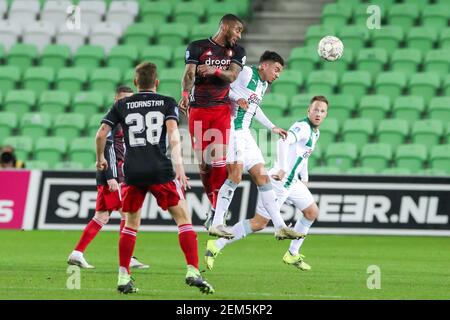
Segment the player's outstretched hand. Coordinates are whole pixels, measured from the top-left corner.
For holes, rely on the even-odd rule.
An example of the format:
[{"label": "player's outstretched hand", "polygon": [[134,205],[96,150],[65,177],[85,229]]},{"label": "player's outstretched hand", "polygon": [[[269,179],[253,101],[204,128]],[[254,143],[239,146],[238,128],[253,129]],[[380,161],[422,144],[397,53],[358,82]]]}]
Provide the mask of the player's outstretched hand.
[{"label": "player's outstretched hand", "polygon": [[287,131],[278,127],[274,127],[272,130],[273,133],[278,134],[281,138],[286,139],[287,135]]},{"label": "player's outstretched hand", "polygon": [[285,171],[284,171],[280,169],[276,174],[271,175],[271,176],[274,180],[279,181],[283,180],[283,179],[285,175]]},{"label": "player's outstretched hand", "polygon": [[102,171],[107,170],[108,166],[108,164],[106,160],[106,159],[102,158],[104,159],[101,159],[97,161],[96,162],[96,166],[97,170]]},{"label": "player's outstretched hand", "polygon": [[179,102],[179,106],[180,110],[186,117],[188,116],[189,102],[189,97],[186,96],[182,96]]},{"label": "player's outstretched hand", "polygon": [[242,98],[238,99],[236,103],[244,110],[247,111],[248,107],[248,101],[245,99]]},{"label": "player's outstretched hand", "polygon": [[119,185],[116,179],[111,179],[107,180],[107,182],[109,187],[109,191],[111,192],[114,192],[118,190],[119,189]]}]

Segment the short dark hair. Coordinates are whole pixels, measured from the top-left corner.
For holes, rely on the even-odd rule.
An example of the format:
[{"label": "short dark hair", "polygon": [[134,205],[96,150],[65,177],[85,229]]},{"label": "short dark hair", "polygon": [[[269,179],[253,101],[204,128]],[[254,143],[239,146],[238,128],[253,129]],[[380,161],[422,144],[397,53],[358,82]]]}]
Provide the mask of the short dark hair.
[{"label": "short dark hair", "polygon": [[325,102],[329,107],[329,103],[326,97],[319,95],[321,96],[316,96],[312,97],[311,102],[310,100],[310,105],[314,104],[313,103],[313,102],[318,101]]},{"label": "short dark hair", "polygon": [[280,63],[283,67],[284,65],[284,59],[277,53],[273,51],[265,51],[261,56],[259,62],[260,63],[267,61],[271,61]]},{"label": "short dark hair", "polygon": [[150,62],[144,62],[140,64],[135,68],[135,76],[136,82],[138,87],[142,89],[148,89],[154,86],[156,81],[157,75],[157,67],[154,63]]},{"label": "short dark hair", "polygon": [[240,18],[233,14],[225,14],[221,19],[219,23],[219,25],[223,23],[236,22],[240,22],[243,26],[244,24],[244,23]]},{"label": "short dark hair", "polygon": [[120,95],[122,93],[133,93],[133,91],[129,86],[123,85],[116,88],[116,95]]}]

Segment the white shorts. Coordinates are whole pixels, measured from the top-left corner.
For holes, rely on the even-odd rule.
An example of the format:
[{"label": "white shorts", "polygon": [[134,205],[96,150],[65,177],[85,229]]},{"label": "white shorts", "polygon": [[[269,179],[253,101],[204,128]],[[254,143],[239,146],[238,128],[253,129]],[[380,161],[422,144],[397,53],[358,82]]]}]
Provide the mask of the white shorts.
[{"label": "white shorts", "polygon": [[253,166],[260,163],[265,164],[264,158],[259,148],[250,132],[246,130],[232,130],[230,134],[230,139],[228,147],[227,156],[227,163],[231,163],[238,162],[243,164],[245,171],[249,171]]},{"label": "white shorts", "polygon": [[[291,185],[289,189],[284,188],[284,181],[277,181],[271,178],[270,178],[274,190],[278,200],[279,210],[286,201],[290,201],[296,208],[302,211],[311,205],[315,201],[311,193],[305,184],[299,180],[295,183]],[[264,206],[259,196],[258,197],[256,209],[256,213],[257,213],[267,219],[271,219],[270,215]]]}]

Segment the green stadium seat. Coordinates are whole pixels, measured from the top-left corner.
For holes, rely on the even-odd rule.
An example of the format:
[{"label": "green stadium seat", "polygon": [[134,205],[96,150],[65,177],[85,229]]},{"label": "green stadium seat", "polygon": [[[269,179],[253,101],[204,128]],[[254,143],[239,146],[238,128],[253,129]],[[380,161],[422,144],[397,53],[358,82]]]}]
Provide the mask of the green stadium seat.
[{"label": "green stadium seat", "polygon": [[433,48],[435,42],[437,41],[438,35],[436,30],[428,27],[414,27],[408,32],[406,39],[406,43],[409,48],[414,48],[420,50],[424,54]]},{"label": "green stadium seat", "polygon": [[450,123],[448,123],[446,129],[445,136],[445,140],[449,145],[450,143]]},{"label": "green stadium seat", "polygon": [[321,59],[321,64],[322,70],[331,71],[332,71],[336,72],[339,78],[349,69],[352,64],[354,59],[354,55],[352,50],[346,48],[344,51],[343,55],[339,60],[331,62]]},{"label": "green stadium seat", "polygon": [[336,137],[339,133],[339,123],[337,119],[332,118],[328,118],[321,124],[320,129],[320,136],[318,144],[319,143],[325,150],[330,145],[336,140]]},{"label": "green stadium seat", "polygon": [[50,90],[48,91],[44,91],[40,96],[38,103],[38,109],[40,112],[54,114],[59,114],[65,112],[66,108],[70,105],[70,94],[66,91]]},{"label": "green stadium seat", "polygon": [[88,117],[92,116],[93,114],[101,112],[104,106],[104,94],[100,91],[82,91],[77,93],[74,97],[73,102],[73,109],[72,109],[74,113],[82,114]]},{"label": "green stadium seat", "polygon": [[340,123],[343,123],[347,119],[352,117],[352,114],[356,107],[356,103],[355,99],[353,95],[346,95],[340,94],[338,95],[329,96],[328,99],[330,102],[331,106],[328,111],[328,118],[333,118],[339,120]]},{"label": "green stadium seat", "polygon": [[447,173],[448,175],[450,172],[450,144],[445,144],[447,145],[440,145],[434,146],[431,148],[430,159],[430,164],[431,168],[437,170],[441,170]]},{"label": "green stadium seat", "polygon": [[384,8],[388,9],[394,5],[396,1],[397,0],[371,0],[370,3],[370,4],[382,6]]},{"label": "green stadium seat", "polygon": [[159,27],[157,34],[157,41],[159,45],[165,45],[173,47],[185,44],[187,38],[189,34],[189,29],[186,24],[176,23],[167,23],[169,24],[164,24]]},{"label": "green stadium seat", "polygon": [[7,57],[7,61],[8,65],[15,66],[19,67],[22,72],[33,65],[35,59],[38,55],[38,51],[36,46],[29,44],[25,44],[19,43],[14,45],[10,50]]},{"label": "green stadium seat", "polygon": [[337,72],[332,71],[314,71],[309,74],[306,82],[306,86],[308,93],[319,95],[325,95],[325,96],[333,94],[335,88],[338,82]]},{"label": "green stadium seat", "polygon": [[261,105],[262,109],[266,115],[269,119],[278,117],[284,115],[284,113],[287,108],[288,104],[288,100],[286,96],[279,94],[274,93],[270,93],[270,94],[265,95]]},{"label": "green stadium seat", "polygon": [[373,175],[378,173],[374,168],[368,167],[352,167],[354,168],[350,168],[344,173],[348,174],[357,175]]},{"label": "green stadium seat", "polygon": [[447,27],[447,23],[449,18],[450,18],[450,14],[448,10],[448,6],[436,4],[437,5],[429,5],[423,9],[422,14],[422,18],[421,18],[423,26],[432,28],[436,30],[440,30]]},{"label": "green stadium seat", "polygon": [[108,94],[112,96],[114,93],[118,84],[121,80],[121,76],[120,69],[111,67],[106,68],[102,68],[94,69],[91,74],[90,81],[90,90],[103,92],[103,94]]},{"label": "green stadium seat", "polygon": [[172,59],[172,50],[170,46],[150,46],[142,49],[139,60],[144,61],[151,61],[156,64],[159,70],[166,68],[169,63]]},{"label": "green stadium seat", "polygon": [[55,83],[58,90],[63,90],[68,91],[72,95],[82,90],[84,84],[87,80],[87,70],[83,68],[77,67],[72,67],[68,68],[61,68],[58,72]]},{"label": "green stadium seat", "polygon": [[19,67],[15,66],[0,66],[0,91],[4,94],[5,94],[10,91],[15,89],[18,82],[20,81],[21,77],[21,71]]},{"label": "green stadium seat", "polygon": [[[218,29],[218,25],[215,21],[214,23],[196,24],[193,25],[191,31],[190,37],[190,41],[205,39],[210,37],[213,36]],[[183,56],[183,61],[184,59],[184,54]],[[183,49],[186,49],[186,45],[185,48]]]},{"label": "green stadium seat", "polygon": [[419,12],[423,12],[423,11],[426,7],[430,6],[430,4],[431,0],[410,0],[407,2],[416,5],[419,10]]},{"label": "green stadium seat", "polygon": [[232,3],[222,2],[213,2],[206,6],[206,12],[205,16],[208,23],[212,23],[214,22],[218,24],[223,15],[229,13],[233,14],[237,14],[238,9],[236,5]]},{"label": "green stadium seat", "polygon": [[28,160],[25,164],[26,168],[32,170],[46,170],[50,169],[50,166],[48,162],[47,161],[33,160]]},{"label": "green stadium seat", "polygon": [[369,95],[363,97],[360,102],[359,109],[359,113],[360,117],[372,119],[376,126],[382,120],[386,118],[386,114],[390,111],[391,106],[390,97],[383,95]]},{"label": "green stadium seat", "polygon": [[403,96],[397,98],[394,103],[393,108],[393,116],[398,119],[402,119],[406,120],[411,123],[421,118],[421,114],[425,109],[425,99],[421,96]]},{"label": "green stadium seat", "polygon": [[[70,161],[74,161],[82,164],[83,168],[95,168],[95,157],[96,159],[95,150],[95,140],[92,136],[87,138],[77,138],[73,140],[70,144],[68,154]],[[97,127],[100,125],[98,123]]]},{"label": "green stadium seat", "polygon": [[[387,16],[387,11],[388,10],[384,9],[389,7],[389,5],[382,4],[380,0],[373,0],[369,2],[371,3],[370,4],[366,3],[361,3],[351,7],[354,7],[353,18],[354,25],[358,26],[362,26],[362,24],[365,28],[367,26],[367,22],[369,18],[372,14],[372,11],[368,12],[367,12],[369,5],[377,5],[380,7],[380,11],[381,17],[383,17]],[[392,0],[385,0],[388,1],[394,1]]]},{"label": "green stadium seat", "polygon": [[60,137],[65,137],[66,141],[70,141],[80,136],[82,131],[86,125],[86,119],[83,114],[71,113],[66,113],[64,114],[56,115],[54,119],[53,131],[55,136]]},{"label": "green stadium seat", "polygon": [[431,119],[438,119],[445,122],[450,123],[450,97],[436,97],[431,100],[428,110],[428,117]]},{"label": "green stadium seat", "polygon": [[12,136],[4,139],[3,144],[12,146],[16,155],[17,159],[22,159],[20,160],[26,161],[33,150],[33,141],[31,137],[25,136]]},{"label": "green stadium seat", "polygon": [[[232,4],[237,7],[236,8],[238,15],[239,16],[245,18],[249,15],[250,7],[250,2],[253,0],[223,0],[223,2]],[[196,1],[198,2],[198,0],[193,0]],[[207,1],[209,0],[205,0]]]},{"label": "green stadium seat", "polygon": [[428,51],[425,57],[424,68],[424,72],[431,72],[439,74],[442,79],[450,72],[450,58],[447,50],[443,49],[439,49],[437,50],[432,50]]},{"label": "green stadium seat", "polygon": [[34,91],[37,95],[44,91],[49,89],[50,86],[54,80],[55,76],[55,73],[52,67],[31,67],[24,71],[23,84],[24,89]]},{"label": "green stadium seat", "polygon": [[186,51],[186,47],[185,45],[181,45],[174,48],[173,51],[172,64],[171,62],[172,68],[185,68],[185,61]]},{"label": "green stadium seat", "polygon": [[384,72],[380,73],[376,79],[375,84],[375,90],[377,94],[382,95],[387,95],[390,99],[395,100],[398,96],[402,95],[402,93],[407,83],[405,74],[398,72],[393,71],[391,72]]},{"label": "green stadium seat", "polygon": [[0,145],[2,145],[2,140],[11,135],[13,131],[17,126],[18,122],[18,117],[16,113],[12,112],[0,112]]},{"label": "green stadium seat", "polygon": [[[305,37],[304,46],[307,47],[313,47],[317,48],[317,46],[320,40],[325,36],[332,35],[336,35],[334,28],[330,26],[321,24],[323,25],[313,25],[308,27]],[[317,49],[316,52],[317,54]]]},{"label": "green stadium seat", "polygon": [[299,88],[303,85],[303,79],[301,71],[291,70],[284,70],[276,81],[273,82],[271,89],[274,93],[283,94],[290,100],[291,98],[299,92]]},{"label": "green stadium seat", "polygon": [[343,123],[342,132],[342,137],[344,142],[350,142],[354,144],[360,151],[362,146],[368,143],[370,139],[374,132],[374,123],[372,119],[360,118],[351,118],[353,119],[348,119]]},{"label": "green stadium seat", "polygon": [[404,37],[404,33],[401,27],[394,25],[383,26],[383,27],[379,29],[372,30],[372,43],[373,47],[384,48],[388,52],[392,52],[398,48]]},{"label": "green stadium seat", "polygon": [[419,144],[404,144],[406,145],[401,145],[397,147],[395,157],[395,161],[398,167],[406,168],[410,170],[413,174],[421,171],[427,158],[427,150],[426,146]]},{"label": "green stadium seat", "polygon": [[160,79],[160,84],[157,90],[166,93],[170,93],[170,96],[176,98],[177,100],[180,98],[182,89],[181,84],[181,79],[183,75],[185,69],[176,68],[178,69],[166,69],[161,71],[159,79]]},{"label": "green stadium seat", "polygon": [[421,174],[425,176],[447,176],[449,175],[445,170],[437,168],[436,169],[432,168],[429,168],[422,171]]},{"label": "green stadium seat", "polygon": [[99,67],[105,55],[104,47],[97,45],[81,45],[77,50],[73,58],[73,66],[78,67],[82,67],[88,70]]},{"label": "green stadium seat", "polygon": [[330,3],[324,5],[322,12],[322,24],[332,26],[337,29],[342,27],[346,25],[352,14],[351,6],[342,3],[336,4],[338,3]]},{"label": "green stadium seat", "polygon": [[140,13],[141,21],[147,23],[151,23],[155,26],[165,24],[168,20],[169,16],[171,16],[173,5],[168,1],[164,1],[160,1],[152,2],[147,2],[142,5],[140,9]]},{"label": "green stadium seat", "polygon": [[437,91],[440,86],[440,78],[438,74],[430,72],[426,72],[424,73],[417,73],[411,76],[409,85],[409,89],[410,95],[420,95],[424,97],[426,105],[428,104],[433,97],[436,96]]},{"label": "green stadium seat", "polygon": [[114,67],[122,70],[131,68],[135,66],[135,62],[138,57],[138,51],[136,47],[132,46],[123,45],[119,45],[112,48],[108,56],[107,61],[107,67]]},{"label": "green stadium seat", "polygon": [[105,114],[103,113],[96,113],[98,114],[94,114],[88,118],[87,130],[89,138],[90,137],[95,137],[98,130],[100,126],[101,122],[101,121],[105,116]]},{"label": "green stadium seat", "polygon": [[153,24],[142,22],[143,23],[138,23],[130,25],[126,30],[124,35],[123,40],[124,45],[133,46],[139,49],[149,46],[151,41],[155,35],[155,28]]},{"label": "green stadium seat", "polygon": [[321,145],[316,145],[313,152],[308,159],[308,170],[320,166],[322,157],[323,154]]},{"label": "green stadium seat", "polygon": [[444,79],[443,85],[442,88],[443,86],[444,95],[449,96],[450,96],[450,75],[447,75]]},{"label": "green stadium seat", "polygon": [[327,166],[336,167],[343,171],[347,170],[351,167],[353,167],[354,162],[357,157],[357,148],[355,144],[351,143],[341,142],[343,143],[335,143],[330,145],[327,149],[325,155],[325,161]]},{"label": "green stadium seat", "polygon": [[298,115],[305,111],[308,107],[310,103],[312,96],[308,94],[297,94],[299,95],[294,95],[291,100],[291,103],[289,109],[289,113],[293,116],[295,116],[294,122],[299,117],[296,115]]},{"label": "green stadium seat", "polygon": [[371,74],[373,79],[382,71],[384,70],[384,67],[388,60],[388,55],[385,49],[381,48],[367,48],[361,50],[358,55],[356,61],[357,69],[361,71],[366,71]]},{"label": "green stadium seat", "polygon": [[403,49],[398,49],[394,51],[391,58],[391,62],[390,66],[391,71],[400,72],[404,73],[408,77],[417,72],[418,68],[422,61],[422,55],[420,50],[411,48],[401,48]]},{"label": "green stadium seat", "polygon": [[405,139],[409,132],[409,126],[407,121],[403,119],[387,119],[380,121],[377,132],[378,142],[383,144],[387,144],[391,145],[395,149],[399,145],[403,144],[405,141]]},{"label": "green stadium seat", "polygon": [[366,95],[367,92],[370,87],[372,82],[370,73],[366,71],[350,71],[345,73],[342,77],[340,87],[340,93],[347,95],[353,95],[358,103],[362,96]]},{"label": "green stadium seat", "polygon": [[20,117],[31,109],[34,105],[36,101],[36,96],[34,92],[29,90],[12,90],[7,93],[5,98],[4,105],[4,111],[12,112],[16,113]]},{"label": "green stadium seat", "polygon": [[320,167],[315,167],[312,169],[310,171],[311,174],[332,174],[330,175],[336,174],[340,174],[342,171],[342,169],[336,166],[318,166]]},{"label": "green stadium seat", "polygon": [[67,143],[65,138],[61,137],[41,137],[36,142],[34,154],[35,156],[35,160],[43,161],[47,161],[52,169],[56,163],[61,161],[64,154],[65,154],[67,147]]},{"label": "green stadium seat", "polygon": [[46,113],[39,113],[33,112],[35,113],[26,113],[22,118],[20,126],[21,131],[21,135],[29,137],[35,140],[38,138],[47,136],[52,123],[52,118],[50,114]]},{"label": "green stadium seat", "polygon": [[361,151],[360,160],[361,166],[373,168],[377,173],[384,169],[388,167],[390,161],[391,161],[393,153],[392,150],[392,146],[388,144],[378,143],[368,144],[363,146]]},{"label": "green stadium seat", "polygon": [[317,43],[315,47],[297,47],[292,50],[289,57],[288,64],[290,70],[301,70],[302,74],[306,77],[313,71],[316,69],[316,66],[320,59],[319,55],[317,53]]},{"label": "green stadium seat", "polygon": [[394,167],[390,168],[387,168],[382,171],[381,172],[382,175],[386,175],[399,176],[403,175],[407,176],[413,173],[412,172],[410,169],[401,167]]},{"label": "green stadium seat", "polygon": [[61,68],[66,66],[67,62],[71,56],[71,52],[69,46],[65,45],[51,44],[44,48],[43,52],[40,58],[40,65],[42,66],[49,67],[53,68],[55,72]]},{"label": "green stadium seat", "polygon": [[[129,69],[123,73],[122,84],[128,86],[134,90],[135,90],[134,80],[135,76],[135,69],[133,68],[134,69]],[[159,73],[159,70],[158,71]]]},{"label": "green stadium seat", "polygon": [[350,49],[357,55],[360,50],[364,48],[369,39],[369,32],[367,28],[362,28],[357,25],[347,25],[340,28],[339,35],[340,39],[345,43],[345,50],[349,49]]},{"label": "green stadium seat", "polygon": [[412,28],[416,20],[419,16],[419,8],[415,4],[407,3],[400,4],[396,4],[390,7],[388,14],[388,20],[390,25],[400,26],[405,32]]},{"label": "green stadium seat", "polygon": [[426,119],[424,120],[419,120],[413,123],[411,132],[412,142],[416,144],[421,144],[425,145],[429,147],[439,144],[440,140],[444,133],[444,127],[441,120],[431,119]]},{"label": "green stadium seat", "polygon": [[174,9],[173,17],[173,21],[177,23],[183,23],[187,25],[194,25],[199,23],[203,15],[204,15],[205,9],[202,3],[196,2],[182,2],[177,5]]},{"label": "green stadium seat", "polygon": [[[0,61],[3,62],[5,54],[5,50],[3,44],[0,43]],[[1,14],[0,12],[0,16],[1,18]]]},{"label": "green stadium seat", "polygon": [[69,161],[65,161],[63,162],[59,162],[54,165],[53,169],[58,170],[64,171],[69,170],[83,170],[83,164],[79,162]]},{"label": "green stadium seat", "polygon": [[442,29],[440,33],[439,42],[439,46],[443,49],[445,49],[450,48],[450,27],[445,27],[447,28]]},{"label": "green stadium seat", "polygon": [[298,120],[298,117],[292,116],[282,116],[271,119],[270,119],[276,126],[284,129],[287,130],[292,126],[292,124]]}]

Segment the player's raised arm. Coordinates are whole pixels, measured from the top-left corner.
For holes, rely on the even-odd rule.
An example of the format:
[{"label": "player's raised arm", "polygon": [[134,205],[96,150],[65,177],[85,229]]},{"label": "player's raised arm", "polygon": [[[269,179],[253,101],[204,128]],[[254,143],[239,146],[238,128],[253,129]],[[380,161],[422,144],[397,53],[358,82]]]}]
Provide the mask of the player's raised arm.
[{"label": "player's raised arm", "polygon": [[112,128],[108,125],[104,123],[102,123],[96,135],[96,166],[97,170],[105,170],[108,168],[108,164],[104,156],[104,152],[107,138],[108,134],[111,132]]},{"label": "player's raised arm", "polygon": [[174,168],[176,175],[175,179],[179,180],[181,184],[184,189],[189,188],[188,178],[185,173],[182,156],[181,147],[181,141],[179,132],[176,120],[168,119],[166,122],[167,131],[169,142],[171,149],[171,158]]}]

